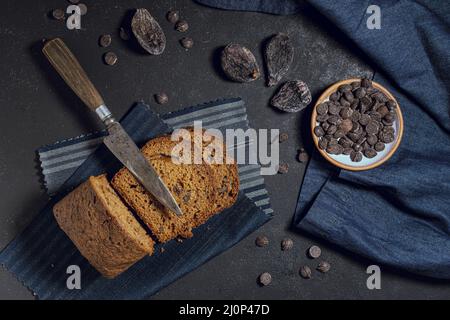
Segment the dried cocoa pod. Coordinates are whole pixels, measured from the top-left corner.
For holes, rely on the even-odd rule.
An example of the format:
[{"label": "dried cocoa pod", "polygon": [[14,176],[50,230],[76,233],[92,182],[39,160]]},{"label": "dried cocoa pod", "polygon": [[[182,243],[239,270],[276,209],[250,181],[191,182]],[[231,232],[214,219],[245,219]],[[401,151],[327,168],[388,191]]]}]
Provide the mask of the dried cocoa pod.
[{"label": "dried cocoa pod", "polygon": [[264,54],[268,72],[268,80],[267,84],[269,87],[278,84],[282,77],[286,75],[293,60],[294,53],[294,49],[292,44],[287,34],[279,33],[273,36],[266,45]]},{"label": "dried cocoa pod", "polygon": [[157,55],[162,54],[165,48],[166,44],[166,38],[164,33],[162,29],[156,20],[150,14],[147,9],[140,8],[142,9],[137,9],[132,19],[131,26],[133,33],[141,46],[149,53],[153,55]]},{"label": "dried cocoa pod", "polygon": [[223,70],[228,77],[232,80],[239,82],[250,82],[255,80],[260,77],[260,70],[254,55],[250,50],[238,44],[233,44],[233,43],[226,46],[222,52],[221,57],[221,65]]},{"label": "dried cocoa pod", "polygon": [[298,80],[289,81],[282,85],[281,87],[275,95],[271,100],[271,105],[283,111],[288,112],[297,112],[302,110],[310,104],[312,99],[310,91],[308,87],[305,82]]}]

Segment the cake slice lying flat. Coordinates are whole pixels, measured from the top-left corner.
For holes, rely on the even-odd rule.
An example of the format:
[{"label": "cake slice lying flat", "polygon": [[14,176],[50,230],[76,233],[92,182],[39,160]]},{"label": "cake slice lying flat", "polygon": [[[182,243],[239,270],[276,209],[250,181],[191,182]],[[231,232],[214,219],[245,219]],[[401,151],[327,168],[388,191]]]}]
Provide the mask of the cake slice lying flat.
[{"label": "cake slice lying flat", "polygon": [[111,183],[115,189],[151,230],[153,235],[161,242],[166,242],[179,236],[186,238],[192,237],[192,229],[204,223],[209,217],[209,212],[215,201],[214,197],[213,180],[214,175],[210,166],[203,164],[178,164],[173,162],[171,158],[171,151],[176,142],[171,141],[170,136],[163,136],[149,141],[141,150],[146,159],[150,162],[171,192],[184,214],[179,216],[164,207],[150,194],[142,186],[126,168],[121,169],[113,178]]},{"label": "cake slice lying flat", "polygon": [[55,205],[53,209],[54,215],[60,227],[69,237],[84,257],[101,273],[108,278],[113,278],[127,269],[133,264],[145,256],[153,253],[153,241],[114,191],[107,180],[106,175],[91,177]]}]

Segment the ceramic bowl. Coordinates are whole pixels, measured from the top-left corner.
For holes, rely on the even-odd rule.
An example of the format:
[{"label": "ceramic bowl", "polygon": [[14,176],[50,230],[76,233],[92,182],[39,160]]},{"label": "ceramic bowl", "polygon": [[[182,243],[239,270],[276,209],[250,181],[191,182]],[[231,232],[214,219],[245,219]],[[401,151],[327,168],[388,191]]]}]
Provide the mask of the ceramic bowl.
[{"label": "ceramic bowl", "polygon": [[401,109],[396,99],[386,88],[375,82],[372,82],[374,87],[391,99],[395,101],[397,105],[396,112],[396,119],[393,125],[395,132],[395,138],[393,142],[385,145],[385,149],[377,154],[375,157],[370,159],[363,156],[362,162],[351,162],[349,155],[336,155],[328,154],[325,150],[321,150],[318,145],[319,140],[315,135],[313,131],[318,124],[316,120],[317,114],[316,110],[317,106],[324,102],[329,101],[329,96],[338,89],[337,88],[344,84],[349,84],[355,81],[359,81],[362,79],[347,79],[335,83],[324,91],[315,104],[311,119],[311,131],[314,143],[321,155],[328,161],[334,165],[343,169],[354,171],[359,171],[372,169],[378,167],[389,159],[396,151],[401,141],[403,133],[403,119]]}]

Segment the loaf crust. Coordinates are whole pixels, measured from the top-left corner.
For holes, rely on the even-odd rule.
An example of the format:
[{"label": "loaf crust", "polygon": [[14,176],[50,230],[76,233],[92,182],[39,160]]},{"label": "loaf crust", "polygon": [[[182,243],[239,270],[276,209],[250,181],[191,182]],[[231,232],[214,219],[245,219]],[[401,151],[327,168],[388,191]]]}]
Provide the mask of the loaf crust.
[{"label": "loaf crust", "polygon": [[53,213],[61,229],[65,232],[85,258],[103,275],[108,278],[114,278],[142,258],[153,253],[153,241],[126,207],[110,185],[105,175],[95,177],[91,177],[85,182],[79,186],[54,206]]}]

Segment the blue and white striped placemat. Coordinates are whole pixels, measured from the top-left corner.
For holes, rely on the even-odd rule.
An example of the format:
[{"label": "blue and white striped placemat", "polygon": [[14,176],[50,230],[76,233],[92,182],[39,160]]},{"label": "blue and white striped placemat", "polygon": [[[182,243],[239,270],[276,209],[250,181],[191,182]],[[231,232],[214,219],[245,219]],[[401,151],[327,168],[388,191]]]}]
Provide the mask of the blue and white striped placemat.
[{"label": "blue and white striped placemat", "polygon": [[[57,192],[61,186],[73,173],[96,149],[102,142],[105,132],[99,132],[77,137],[58,142],[53,145],[43,147],[38,150],[39,157],[47,191],[51,195]],[[238,98],[214,102],[188,108],[160,116],[165,123],[174,129],[193,125],[195,121],[201,120],[203,128],[213,128],[221,130],[225,136],[224,129],[248,129],[249,127],[244,101]],[[256,164],[239,164],[240,190],[267,214],[272,213],[269,196],[264,184],[264,179],[260,174],[260,166]],[[251,141],[244,145],[227,146],[227,148],[246,148],[247,153]]]}]

